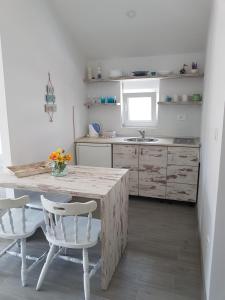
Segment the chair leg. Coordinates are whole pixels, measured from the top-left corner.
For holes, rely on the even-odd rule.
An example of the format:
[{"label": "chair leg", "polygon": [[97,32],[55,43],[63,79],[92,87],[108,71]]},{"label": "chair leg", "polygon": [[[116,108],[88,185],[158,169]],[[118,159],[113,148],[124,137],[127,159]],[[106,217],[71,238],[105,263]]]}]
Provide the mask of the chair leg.
[{"label": "chair leg", "polygon": [[21,278],[23,288],[25,286],[26,286],[27,275],[26,264],[26,239],[22,239],[20,240],[21,254],[21,258],[22,262],[21,267]]},{"label": "chair leg", "polygon": [[88,255],[88,251],[87,249],[83,249],[83,270],[84,272],[83,276],[84,288],[85,300],[90,300],[90,287],[89,270],[89,264]]},{"label": "chair leg", "polygon": [[21,247],[20,240],[17,240],[17,243],[16,243],[19,250],[21,253]]},{"label": "chair leg", "polygon": [[56,246],[52,245],[51,246],[47,256],[45,263],[41,271],[38,281],[36,288],[36,290],[39,290],[40,289],[42,284],[45,277],[50,264],[51,264],[52,259],[54,255]]}]

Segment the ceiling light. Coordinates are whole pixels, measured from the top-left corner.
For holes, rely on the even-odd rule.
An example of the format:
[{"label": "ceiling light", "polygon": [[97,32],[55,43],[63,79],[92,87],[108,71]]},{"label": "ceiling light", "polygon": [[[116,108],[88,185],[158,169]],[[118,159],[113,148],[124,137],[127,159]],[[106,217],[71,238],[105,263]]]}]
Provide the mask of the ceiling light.
[{"label": "ceiling light", "polygon": [[136,11],[132,10],[130,10],[126,12],[126,16],[129,18],[135,18],[136,16]]}]

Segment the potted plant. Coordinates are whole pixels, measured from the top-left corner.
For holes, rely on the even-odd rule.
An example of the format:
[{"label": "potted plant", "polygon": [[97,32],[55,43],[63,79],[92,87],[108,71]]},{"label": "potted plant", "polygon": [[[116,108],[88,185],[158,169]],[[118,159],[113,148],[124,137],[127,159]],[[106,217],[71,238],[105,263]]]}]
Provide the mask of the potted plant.
[{"label": "potted plant", "polygon": [[191,73],[194,74],[198,73],[199,69],[198,71],[198,66],[197,62],[192,62],[192,66]]}]

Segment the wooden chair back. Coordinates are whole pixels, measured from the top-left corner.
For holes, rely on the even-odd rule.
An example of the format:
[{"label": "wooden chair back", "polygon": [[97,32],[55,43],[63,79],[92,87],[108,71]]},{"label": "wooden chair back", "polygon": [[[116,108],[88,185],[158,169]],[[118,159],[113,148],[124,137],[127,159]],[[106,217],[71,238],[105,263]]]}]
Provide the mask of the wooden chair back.
[{"label": "wooden chair back", "polygon": [[83,215],[88,215],[87,219],[86,236],[86,242],[88,243],[90,240],[91,229],[92,223],[92,212],[96,210],[97,206],[96,201],[91,201],[84,203],[75,202],[73,203],[60,203],[51,201],[47,199],[41,194],[41,200],[43,208],[45,224],[46,224],[46,231],[48,235],[53,237],[56,240],[63,239],[62,242],[68,242],[68,238],[66,234],[66,230],[64,220],[64,218],[70,216],[74,217],[74,243],[77,244],[79,243],[78,236],[79,231],[78,216]]},{"label": "wooden chair back", "polygon": [[[15,231],[17,224],[14,223],[14,216],[13,211],[14,209],[18,209],[22,210],[21,218],[22,228],[22,233],[26,234],[26,215],[25,217],[26,212],[25,208],[26,204],[30,201],[28,196],[24,196],[14,199],[0,199],[0,225],[1,229],[4,234],[15,235],[16,235]],[[4,224],[4,220],[3,215],[5,218],[5,214],[8,214],[9,222],[9,226],[6,226],[6,224]]]}]

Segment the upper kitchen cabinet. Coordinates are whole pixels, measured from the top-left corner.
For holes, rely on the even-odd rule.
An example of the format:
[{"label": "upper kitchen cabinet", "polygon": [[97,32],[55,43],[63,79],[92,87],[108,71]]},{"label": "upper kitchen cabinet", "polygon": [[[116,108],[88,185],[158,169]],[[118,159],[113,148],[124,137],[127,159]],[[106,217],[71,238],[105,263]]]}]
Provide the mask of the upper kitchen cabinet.
[{"label": "upper kitchen cabinet", "polygon": [[141,196],[159,198],[165,198],[166,190],[166,178],[167,156],[167,147],[149,146],[140,146],[139,149],[139,195]]},{"label": "upper kitchen cabinet", "polygon": [[138,145],[119,145],[115,144],[117,145],[113,145],[113,167],[116,168],[126,168],[130,170],[130,174],[129,189],[130,195],[138,195]]}]

